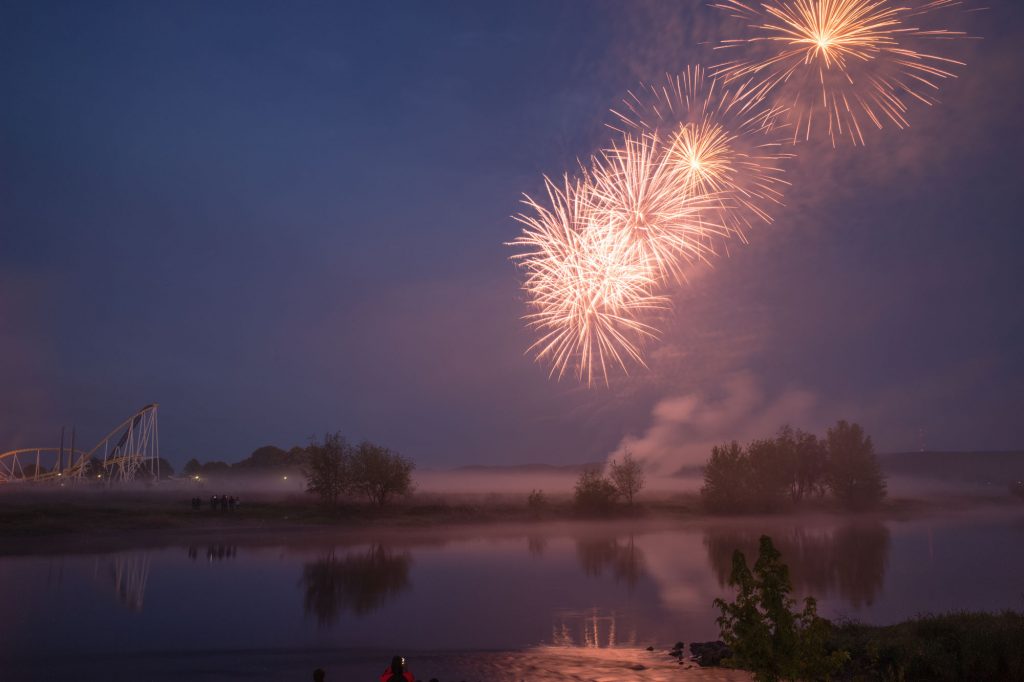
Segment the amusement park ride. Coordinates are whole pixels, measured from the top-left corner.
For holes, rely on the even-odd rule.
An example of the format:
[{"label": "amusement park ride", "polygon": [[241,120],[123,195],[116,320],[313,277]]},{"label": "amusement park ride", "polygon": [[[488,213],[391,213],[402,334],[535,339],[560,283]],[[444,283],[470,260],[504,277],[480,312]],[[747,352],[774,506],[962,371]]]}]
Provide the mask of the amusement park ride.
[{"label": "amusement park ride", "polygon": [[154,403],[142,408],[113,429],[89,451],[75,450],[73,442],[70,448],[65,449],[62,442],[59,448],[26,448],[0,453],[0,485],[27,482],[47,482],[61,484],[70,484],[99,479],[108,484],[133,481],[141,472],[159,479],[159,457],[157,415],[158,404]]}]

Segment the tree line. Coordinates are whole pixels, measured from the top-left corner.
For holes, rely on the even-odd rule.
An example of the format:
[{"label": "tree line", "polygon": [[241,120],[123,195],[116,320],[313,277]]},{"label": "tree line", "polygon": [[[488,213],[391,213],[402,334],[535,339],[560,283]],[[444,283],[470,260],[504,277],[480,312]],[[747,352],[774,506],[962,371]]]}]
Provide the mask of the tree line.
[{"label": "tree line", "polygon": [[871,440],[859,425],[842,420],[827,430],[824,438],[787,426],[782,427],[774,438],[756,439],[744,447],[736,441],[714,447],[703,470],[704,484],[700,492],[702,501],[708,510],[721,513],[770,512],[800,504],[809,498],[821,498],[830,495],[845,508],[861,510],[877,506],[886,495],[886,483]]},{"label": "tree line", "polygon": [[305,467],[308,457],[308,448],[296,446],[287,450],[268,444],[255,450],[247,458],[232,464],[218,460],[202,462],[195,458],[190,459],[184,466],[183,474],[189,477],[219,477],[224,475],[300,471]]},{"label": "tree line", "polygon": [[190,478],[223,477],[235,475],[297,472],[306,478],[308,492],[316,496],[326,506],[335,507],[344,497],[363,497],[372,504],[382,506],[395,497],[405,495],[413,491],[412,474],[415,467],[414,462],[389,448],[367,441],[351,445],[339,432],[326,434],[321,440],[315,440],[305,447],[294,447],[287,451],[274,446],[264,446],[254,451],[249,457],[234,464],[217,461],[202,463],[193,458],[186,463],[183,473]]}]

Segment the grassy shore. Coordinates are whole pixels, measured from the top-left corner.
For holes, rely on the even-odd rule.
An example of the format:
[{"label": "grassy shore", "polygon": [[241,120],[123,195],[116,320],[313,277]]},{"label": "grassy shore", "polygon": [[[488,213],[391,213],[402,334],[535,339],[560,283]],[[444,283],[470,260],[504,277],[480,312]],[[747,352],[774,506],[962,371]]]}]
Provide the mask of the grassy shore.
[{"label": "grassy shore", "polygon": [[[266,531],[296,527],[327,528],[407,527],[491,523],[531,523],[595,518],[579,514],[568,495],[551,497],[541,510],[528,507],[525,494],[422,494],[381,507],[351,503],[328,509],[302,494],[274,495],[255,493],[242,496],[240,507],[227,511],[209,509],[206,491],[199,491],[204,507],[195,511],[189,502],[196,492],[188,489],[119,491],[96,490],[92,491],[39,490],[0,491],[0,536],[11,538],[42,538],[84,534],[114,534],[126,531],[172,530],[186,532],[256,529]],[[689,520],[713,517],[702,510],[698,494],[678,493],[645,500],[632,508],[622,505],[599,519],[664,519]],[[881,518],[910,518],[922,514],[970,509],[988,505],[1022,505],[1011,498],[961,498],[953,499],[891,499],[872,514]],[[802,508],[799,513],[845,514],[835,506],[825,503]]]},{"label": "grassy shore", "polygon": [[[531,510],[518,495],[433,495],[419,496],[382,507],[351,503],[327,508],[308,497],[253,495],[242,498],[238,508],[229,510],[211,509],[205,496],[201,509],[191,508],[189,493],[155,492],[116,492],[104,495],[96,492],[85,494],[50,492],[35,495],[27,493],[0,495],[0,533],[9,537],[55,536],[83,532],[174,529],[251,528],[405,526],[501,522],[527,522],[580,518],[568,500],[551,502],[542,510]],[[630,509],[624,507],[606,518],[653,517],[696,517],[699,507],[697,497],[685,500],[664,500]]]},{"label": "grassy shore", "polygon": [[831,647],[849,651],[852,659],[840,678],[844,680],[919,680],[933,682],[960,680],[989,681],[1024,680],[1024,614],[1008,611],[1000,614],[969,612],[924,616],[889,626],[873,626],[854,623],[841,624],[834,628]]},{"label": "grassy shore", "polygon": [[[53,682],[77,681],[84,679],[142,680],[150,682],[220,682],[226,679],[242,679],[252,682],[278,682],[282,680],[309,680],[314,668],[325,668],[328,680],[376,680],[394,651],[327,649],[289,650],[261,650],[156,652],[122,655],[50,656],[43,665],[31,658],[0,660],[6,680],[47,680]],[[663,651],[653,652],[638,648],[535,647],[530,649],[507,651],[456,651],[406,652],[410,668],[420,680],[438,679],[442,682],[578,682],[582,680],[599,680],[619,682],[751,682],[752,676],[744,671],[721,668],[701,668],[689,662],[681,663]]]}]

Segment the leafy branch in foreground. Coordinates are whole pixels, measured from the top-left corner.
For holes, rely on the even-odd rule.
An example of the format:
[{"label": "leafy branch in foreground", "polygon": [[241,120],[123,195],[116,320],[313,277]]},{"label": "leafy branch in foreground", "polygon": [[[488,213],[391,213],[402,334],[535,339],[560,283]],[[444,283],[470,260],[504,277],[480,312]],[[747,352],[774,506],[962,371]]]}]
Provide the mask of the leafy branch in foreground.
[{"label": "leafy branch in foreground", "polygon": [[734,602],[718,599],[713,602],[723,614],[717,619],[722,638],[733,652],[728,662],[731,666],[753,671],[756,682],[776,682],[780,680],[828,680],[850,658],[846,651],[827,651],[827,643],[831,630],[831,624],[817,615],[815,599],[811,597],[805,599],[803,611],[794,612],[795,601],[789,595],[792,590],[788,568],[768,536],[760,536],[759,555],[752,572],[748,567],[744,554],[738,550],[734,552],[729,585],[739,589]]}]

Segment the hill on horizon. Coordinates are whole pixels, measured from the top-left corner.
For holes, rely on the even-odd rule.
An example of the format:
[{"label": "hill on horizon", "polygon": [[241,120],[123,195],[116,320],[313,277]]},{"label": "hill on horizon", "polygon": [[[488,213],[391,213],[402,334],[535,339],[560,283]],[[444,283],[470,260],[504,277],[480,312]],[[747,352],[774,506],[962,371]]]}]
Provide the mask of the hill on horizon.
[{"label": "hill on horizon", "polygon": [[1002,485],[1018,480],[1024,480],[1024,451],[914,451],[879,454],[879,459],[886,476],[903,476]]}]

